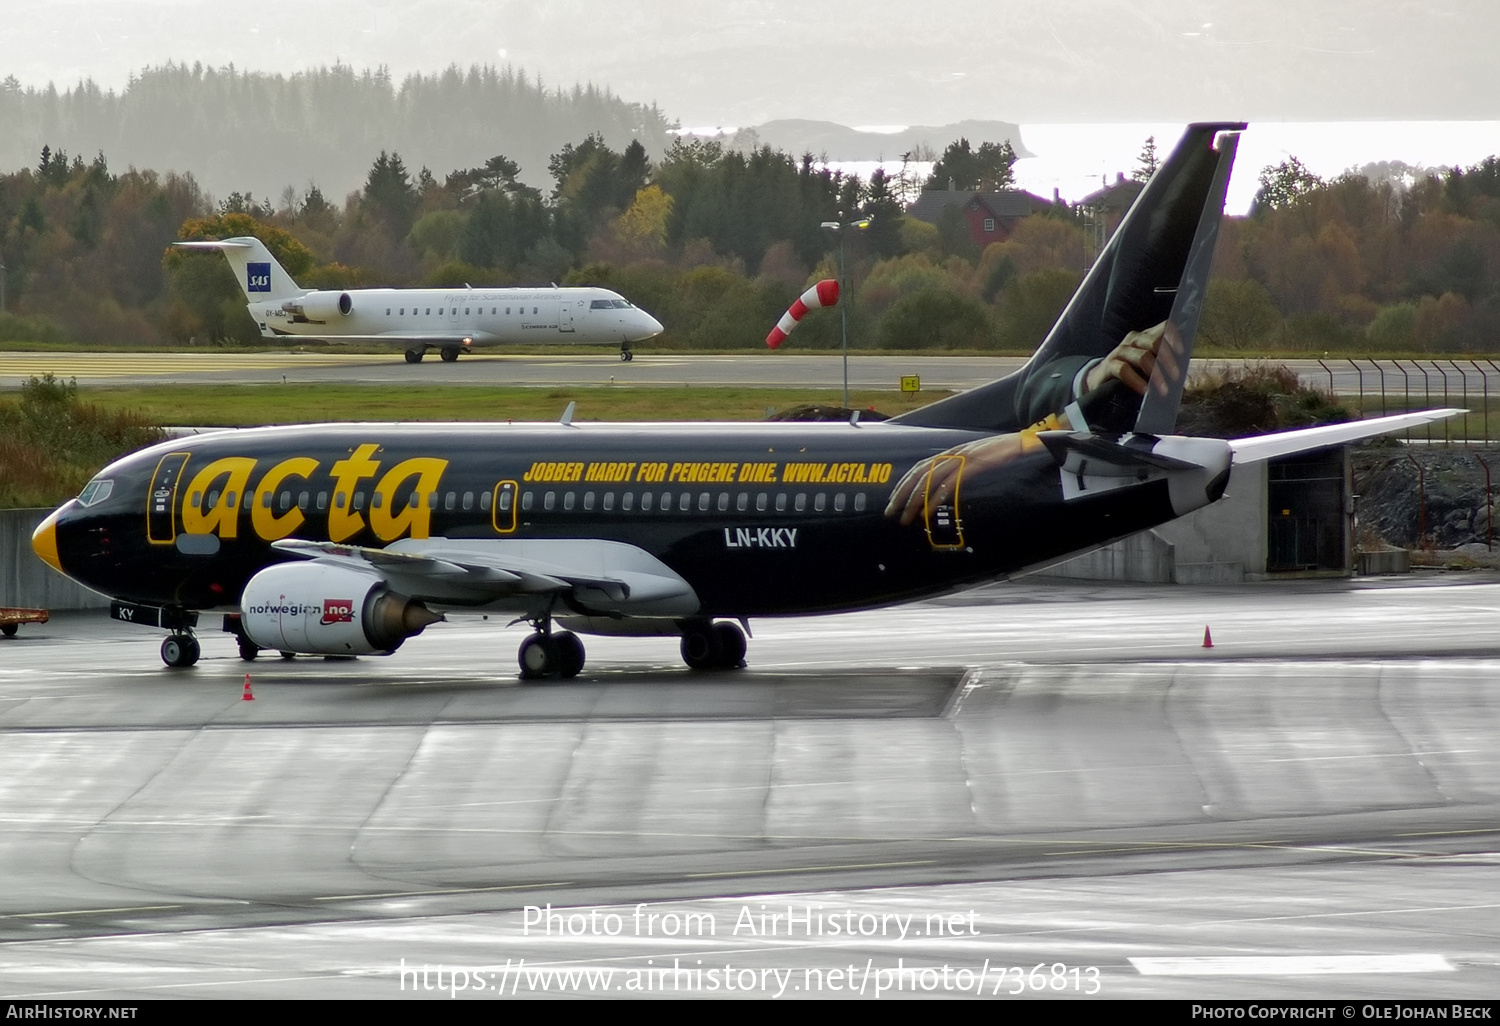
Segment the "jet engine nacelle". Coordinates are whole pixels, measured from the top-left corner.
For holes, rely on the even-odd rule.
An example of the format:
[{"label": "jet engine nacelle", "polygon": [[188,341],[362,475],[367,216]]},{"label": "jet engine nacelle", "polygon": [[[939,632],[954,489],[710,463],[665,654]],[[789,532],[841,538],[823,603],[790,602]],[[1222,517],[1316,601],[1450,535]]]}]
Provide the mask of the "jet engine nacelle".
[{"label": "jet engine nacelle", "polygon": [[314,563],[277,564],[261,571],[250,579],[241,598],[242,628],[251,641],[262,648],[307,654],[340,655],[388,653],[441,617],[418,602],[392,592],[380,577],[343,567]]},{"label": "jet engine nacelle", "polygon": [[287,301],[283,307],[296,318],[310,322],[323,323],[333,319],[337,316],[348,316],[352,311],[352,298],[347,292],[313,291],[300,298]]}]

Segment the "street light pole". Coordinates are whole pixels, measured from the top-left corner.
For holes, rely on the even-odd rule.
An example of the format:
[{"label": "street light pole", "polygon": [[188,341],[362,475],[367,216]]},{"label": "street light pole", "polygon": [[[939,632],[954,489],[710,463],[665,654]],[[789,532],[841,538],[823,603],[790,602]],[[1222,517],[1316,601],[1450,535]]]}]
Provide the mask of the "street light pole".
[{"label": "street light pole", "polygon": [[849,228],[864,230],[872,223],[873,217],[866,217],[850,222],[842,222],[843,212],[839,211],[840,221],[822,221],[820,228],[837,232],[839,240],[839,281],[843,374],[843,409],[850,410],[847,328],[847,309],[848,295],[846,290],[844,241]]}]

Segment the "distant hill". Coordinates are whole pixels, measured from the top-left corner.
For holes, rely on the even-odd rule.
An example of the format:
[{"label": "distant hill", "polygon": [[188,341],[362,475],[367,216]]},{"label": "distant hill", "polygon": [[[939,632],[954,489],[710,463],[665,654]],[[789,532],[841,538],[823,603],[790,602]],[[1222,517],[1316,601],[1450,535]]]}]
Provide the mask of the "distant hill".
[{"label": "distant hill", "polygon": [[548,89],[520,69],[475,67],[395,80],[383,70],[356,72],[343,64],[290,75],[170,64],[141,71],[122,92],[106,91],[87,81],[67,90],[23,88],[12,77],[0,83],[0,171],[36,165],[43,144],[89,161],[102,151],[111,167],[191,172],[201,186],[220,200],[235,190],[275,201],[288,186],[302,192],[313,182],[334,203],[362,185],[379,151],[398,152],[414,174],[425,165],[440,179],[452,170],[477,166],[500,153],[519,163],[524,182],[551,190],[547,159],[564,145],[597,132],[616,150],[638,137],[654,157],[669,143],[667,118],[655,108],[629,103],[597,86]]},{"label": "distant hill", "polygon": [[948,144],[963,136],[976,146],[981,143],[1010,141],[1018,156],[1033,156],[1022,144],[1019,126],[1009,122],[985,120],[967,120],[941,126],[913,126],[894,133],[862,131],[825,121],[784,119],[767,122],[740,133],[753,132],[759,143],[799,156],[806,153],[836,161],[870,161],[899,159],[900,155],[923,145],[939,156]]}]

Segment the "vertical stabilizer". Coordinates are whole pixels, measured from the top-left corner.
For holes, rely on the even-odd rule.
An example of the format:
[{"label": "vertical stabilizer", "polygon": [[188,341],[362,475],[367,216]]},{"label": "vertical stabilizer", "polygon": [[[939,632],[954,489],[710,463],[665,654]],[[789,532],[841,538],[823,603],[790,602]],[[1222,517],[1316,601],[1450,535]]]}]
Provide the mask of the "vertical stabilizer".
[{"label": "vertical stabilizer", "polygon": [[[1001,432],[1021,430],[1078,403],[1092,426],[1121,434],[1135,429],[1143,415],[1151,425],[1174,419],[1196,324],[1235,150],[1235,135],[1245,124],[1225,122],[1189,125],[1179,143],[1139,195],[1050,332],[1026,366],[1007,377],[894,418],[899,423]],[[1180,314],[1183,319],[1161,346],[1180,345],[1182,357],[1174,375],[1158,361],[1163,380],[1153,382],[1161,397],[1142,409],[1141,398],[1114,381],[1086,395],[1075,394],[1088,369],[1107,357],[1127,335],[1171,321]]]},{"label": "vertical stabilizer", "polygon": [[175,243],[179,248],[206,250],[218,250],[223,252],[249,302],[278,301],[300,297],[308,291],[298,286],[261,241],[253,237],[237,237],[219,241],[191,241]]}]

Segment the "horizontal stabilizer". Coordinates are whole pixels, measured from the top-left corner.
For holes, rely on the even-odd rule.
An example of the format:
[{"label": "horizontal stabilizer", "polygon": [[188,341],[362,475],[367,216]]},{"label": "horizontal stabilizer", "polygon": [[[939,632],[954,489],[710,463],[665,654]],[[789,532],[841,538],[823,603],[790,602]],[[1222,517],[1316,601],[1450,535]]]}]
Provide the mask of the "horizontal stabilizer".
[{"label": "horizontal stabilizer", "polygon": [[1450,408],[1408,413],[1231,440],[1229,444],[1236,464],[1251,463],[1342,444],[1431,423],[1466,413],[1466,410]]},{"label": "horizontal stabilizer", "polygon": [[202,241],[197,240],[177,242],[173,244],[178,248],[208,250],[249,249],[253,248],[250,243],[241,239],[230,239],[232,240]]}]

